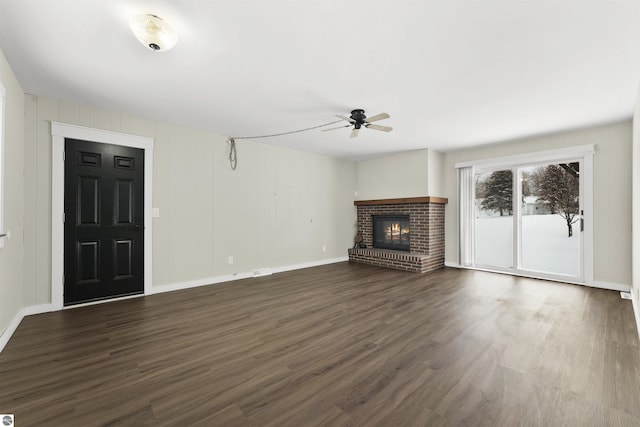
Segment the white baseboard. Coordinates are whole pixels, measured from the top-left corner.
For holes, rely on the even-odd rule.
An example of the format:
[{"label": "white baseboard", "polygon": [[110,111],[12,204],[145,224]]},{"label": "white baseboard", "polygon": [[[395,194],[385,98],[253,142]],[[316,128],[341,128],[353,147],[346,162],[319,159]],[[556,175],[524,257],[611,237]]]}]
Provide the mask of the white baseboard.
[{"label": "white baseboard", "polygon": [[611,290],[623,292],[630,292],[630,286],[621,284],[607,282],[601,281],[594,281],[591,283],[586,283],[585,286]]},{"label": "white baseboard", "polygon": [[574,284],[584,286],[617,291],[624,292],[629,292],[631,286],[627,285],[601,281],[594,281],[589,283],[566,280],[559,278],[552,278],[538,277],[521,273],[516,274],[510,271],[496,271],[488,269],[471,267],[465,267],[458,264],[459,263],[445,261],[445,267],[461,268],[473,270],[492,272],[494,273],[512,275],[519,277],[525,277],[564,283]]},{"label": "white baseboard", "polygon": [[227,282],[237,280],[249,278],[253,276],[253,272],[249,272],[245,273],[241,273],[229,275],[219,276],[188,281],[156,286],[152,286],[152,294],[155,294],[187,289],[203,286]]},{"label": "white baseboard", "polygon": [[316,261],[309,262],[296,264],[288,266],[277,267],[272,269],[273,273],[277,273],[295,270],[313,267],[331,264],[348,261],[349,260],[348,256],[343,256],[345,257],[340,257],[320,260]]},{"label": "white baseboard", "polygon": [[635,316],[635,320],[638,332],[639,338],[640,336],[640,301],[638,301],[638,290],[631,288],[630,292]]},{"label": "white baseboard", "polygon": [[168,292],[221,283],[250,278],[259,277],[266,275],[261,273],[268,271],[274,274],[289,271],[342,262],[348,261],[348,256],[343,257],[333,258],[285,266],[270,268],[265,268],[253,270],[249,272],[245,272],[228,275],[219,276],[169,284],[156,286],[152,287],[152,294]]},{"label": "white baseboard", "polygon": [[32,306],[25,307],[24,312],[24,316],[40,314],[53,311],[52,306],[52,304],[44,304],[40,305]]},{"label": "white baseboard", "polygon": [[2,352],[4,348],[7,344],[17,328],[20,324],[24,317],[24,309],[21,309],[14,317],[2,334],[0,336],[0,352]]},{"label": "white baseboard", "polygon": [[18,327],[25,316],[38,314],[52,311],[52,304],[44,304],[42,305],[32,306],[26,307],[20,310],[12,320],[10,324],[0,336],[0,353],[2,351]]}]

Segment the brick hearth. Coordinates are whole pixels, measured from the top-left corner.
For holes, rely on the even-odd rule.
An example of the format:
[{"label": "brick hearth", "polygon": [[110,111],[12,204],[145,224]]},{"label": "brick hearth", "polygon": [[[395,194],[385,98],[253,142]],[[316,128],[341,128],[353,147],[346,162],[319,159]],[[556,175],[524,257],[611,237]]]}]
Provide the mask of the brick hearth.
[{"label": "brick hearth", "polygon": [[[365,248],[355,248],[349,249],[349,257],[350,261],[421,273],[444,267],[444,209],[448,199],[436,197],[420,197],[414,198],[355,201],[357,209],[357,219]],[[409,215],[410,221],[410,252],[373,248],[373,215]]]}]

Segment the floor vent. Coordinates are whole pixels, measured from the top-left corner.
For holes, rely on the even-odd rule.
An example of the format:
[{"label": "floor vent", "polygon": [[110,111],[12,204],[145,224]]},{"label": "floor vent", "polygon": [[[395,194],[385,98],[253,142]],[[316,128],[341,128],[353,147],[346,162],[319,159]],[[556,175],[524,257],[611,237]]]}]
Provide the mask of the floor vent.
[{"label": "floor vent", "polygon": [[253,277],[261,277],[265,276],[272,275],[272,272],[270,268],[267,268],[263,269],[253,270],[252,278]]}]

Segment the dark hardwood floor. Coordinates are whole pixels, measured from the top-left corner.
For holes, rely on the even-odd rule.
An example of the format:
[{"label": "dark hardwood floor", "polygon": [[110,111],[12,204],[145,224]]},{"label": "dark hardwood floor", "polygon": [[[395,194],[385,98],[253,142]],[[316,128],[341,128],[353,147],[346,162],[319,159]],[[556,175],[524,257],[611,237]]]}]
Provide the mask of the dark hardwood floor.
[{"label": "dark hardwood floor", "polygon": [[0,356],[0,413],[15,413],[17,426],[169,425],[236,426],[588,426],[640,426],[640,346],[630,301],[622,300],[617,292],[474,271],[446,269],[423,275],[354,264],[342,263],[265,277],[26,317]]}]

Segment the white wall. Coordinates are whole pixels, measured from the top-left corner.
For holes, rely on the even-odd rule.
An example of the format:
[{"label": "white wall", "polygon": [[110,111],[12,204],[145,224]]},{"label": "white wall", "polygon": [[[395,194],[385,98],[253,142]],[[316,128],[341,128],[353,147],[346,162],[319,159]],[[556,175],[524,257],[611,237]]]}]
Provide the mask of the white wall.
[{"label": "white wall", "polygon": [[632,178],[633,183],[632,190],[632,264],[632,286],[631,291],[636,318],[637,327],[640,334],[640,89],[637,96],[633,121]]},{"label": "white wall", "polygon": [[359,162],[357,166],[357,200],[367,200],[414,197],[435,196],[442,196],[443,189],[441,183],[442,164],[444,159],[443,154],[429,149],[422,149],[389,155],[369,160]]},{"label": "white wall", "polygon": [[591,144],[597,145],[594,160],[594,275],[595,281],[628,286],[631,282],[631,180],[632,123],[627,122],[544,136],[530,138],[473,149],[463,150],[446,153],[444,161],[444,196],[449,199],[445,215],[445,261],[453,264],[457,263],[458,245],[456,178],[455,163],[547,150],[558,148]]},{"label": "white wall", "polygon": [[5,240],[4,248],[0,248],[0,338],[23,308],[23,261],[24,257],[23,238],[23,215],[24,205],[23,176],[24,154],[23,144],[24,136],[24,94],[10,67],[0,50],[0,80],[6,91],[5,144],[5,190],[4,231],[11,231],[11,240]]},{"label": "white wall", "polygon": [[444,185],[444,161],[445,157],[444,153],[438,152],[433,150],[429,150],[428,168],[428,190],[427,195],[430,196],[441,197],[445,194]]},{"label": "white wall", "polygon": [[[153,206],[160,209],[160,217],[153,220],[153,287],[206,280],[267,267],[273,268],[345,257],[355,232],[355,211],[353,197],[356,186],[356,166],[353,162],[242,140],[237,142],[238,168],[232,171],[227,160],[228,145],[224,136],[40,97],[26,95],[25,100],[25,230],[25,306],[50,303],[51,165],[51,142],[50,121],[55,121],[155,138],[154,161]],[[228,256],[234,256],[234,265],[228,264]]]}]

